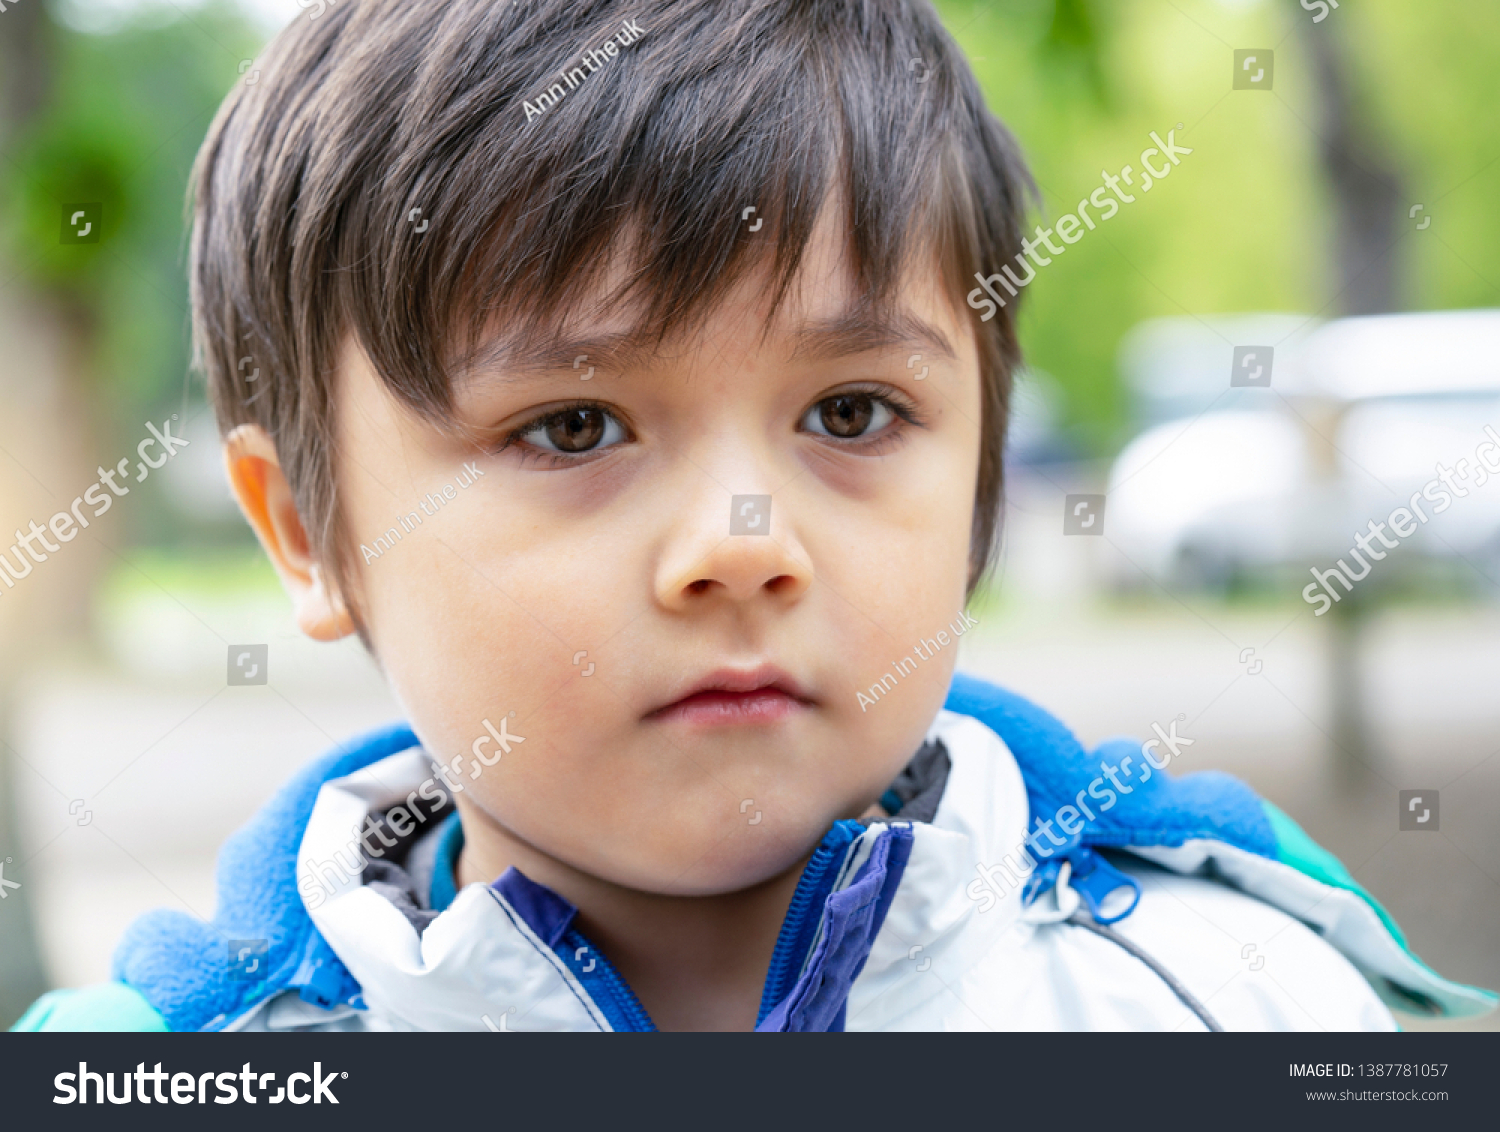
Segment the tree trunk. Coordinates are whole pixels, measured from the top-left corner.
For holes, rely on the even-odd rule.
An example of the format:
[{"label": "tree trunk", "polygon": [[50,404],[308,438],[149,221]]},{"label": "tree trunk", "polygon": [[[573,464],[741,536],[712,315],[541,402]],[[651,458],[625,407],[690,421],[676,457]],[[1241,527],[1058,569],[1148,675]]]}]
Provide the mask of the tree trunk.
[{"label": "tree trunk", "polygon": [[1334,258],[1339,292],[1334,304],[1345,315],[1384,313],[1398,308],[1396,245],[1402,233],[1403,194],[1400,175],[1375,129],[1360,109],[1361,103],[1354,87],[1345,34],[1346,22],[1335,18],[1315,25],[1306,19],[1297,21],[1303,27],[1318,104],[1316,109],[1319,156],[1329,183],[1334,220]]},{"label": "tree trunk", "polygon": [[[1328,182],[1333,218],[1333,259],[1338,290],[1332,306],[1344,316],[1384,313],[1397,309],[1398,266],[1397,247],[1401,234],[1403,195],[1399,173],[1362,109],[1354,84],[1346,35],[1347,19],[1330,18],[1316,24],[1306,17],[1298,20],[1306,47],[1318,104],[1315,108],[1319,157]],[[1361,661],[1365,650],[1366,602],[1351,594],[1330,612],[1326,633],[1331,725],[1330,734],[1336,782],[1345,788],[1356,788],[1368,780],[1373,763],[1379,758],[1368,721]]]},{"label": "tree trunk", "polygon": [[[80,602],[59,601],[55,577],[47,586],[19,587],[0,597],[0,775],[0,874],[9,884],[0,888],[0,1026],[7,1029],[47,985],[35,929],[32,874],[19,838],[16,781],[22,770],[14,759],[13,706],[17,675],[35,656],[34,646],[46,638],[47,605],[76,607]],[[6,9],[4,34],[0,36],[0,150],[9,146],[11,137],[44,106],[49,84],[49,32],[42,3],[34,2]],[[8,519],[35,492],[20,481],[38,458],[36,440],[58,439],[53,421],[38,421],[30,411],[36,398],[27,395],[27,383],[40,376],[13,371],[0,376],[0,440],[6,451],[0,458],[0,510]],[[7,326],[4,366],[16,367],[18,352],[9,332],[23,324],[20,312],[29,302],[14,303],[15,287],[0,292],[9,310],[0,311],[0,325]],[[0,277],[11,279],[15,265],[0,267]]]}]

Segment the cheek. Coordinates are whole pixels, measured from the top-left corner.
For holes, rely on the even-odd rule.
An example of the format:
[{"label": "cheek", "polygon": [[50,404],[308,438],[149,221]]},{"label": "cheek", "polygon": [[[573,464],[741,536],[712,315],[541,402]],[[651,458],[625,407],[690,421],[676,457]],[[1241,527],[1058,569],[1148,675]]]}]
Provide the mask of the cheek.
[{"label": "cheek", "polygon": [[912,754],[942,703],[955,666],[968,571],[978,447],[955,439],[933,444],[923,458],[904,466],[901,479],[868,504],[831,510],[828,521],[818,524],[809,550],[823,586],[827,621],[820,634],[822,656],[839,690],[832,703],[838,732],[848,740],[848,751],[824,785],[831,797],[879,794]]},{"label": "cheek", "polygon": [[893,474],[865,497],[854,501],[836,498],[820,501],[801,529],[817,575],[850,606],[845,621],[867,641],[890,640],[883,648],[902,647],[908,631],[924,629],[935,618],[950,619],[962,603],[967,579],[978,449],[966,433],[925,438],[910,458],[892,464]]},{"label": "cheek", "polygon": [[[664,760],[660,750],[631,744],[637,713],[627,702],[628,691],[661,667],[662,650],[640,640],[650,621],[641,579],[646,575],[639,525],[624,519],[587,525],[529,512],[494,496],[474,498],[469,511],[434,518],[362,572],[367,618],[376,655],[423,746],[444,763],[461,756],[453,778],[483,808],[522,839],[565,859],[584,862],[597,850],[598,830],[628,831],[632,852],[647,855],[657,850],[646,842],[671,824],[641,825],[641,797],[680,798],[689,813],[708,812],[722,803],[722,787],[685,760]],[[472,746],[502,722],[524,741],[480,771]],[[481,754],[493,760],[496,744],[481,744]],[[582,843],[571,844],[569,831],[579,831]]]},{"label": "cheek", "polygon": [[609,610],[626,604],[625,595],[609,589],[619,575],[599,569],[591,554],[566,553],[526,523],[509,522],[478,507],[444,525],[414,532],[379,560],[364,566],[362,582],[372,642],[390,683],[424,742],[433,752],[463,753],[484,733],[483,723],[516,711],[516,720],[528,721],[551,699],[566,702],[574,681],[595,657],[571,658],[599,635],[599,626],[613,624]]}]

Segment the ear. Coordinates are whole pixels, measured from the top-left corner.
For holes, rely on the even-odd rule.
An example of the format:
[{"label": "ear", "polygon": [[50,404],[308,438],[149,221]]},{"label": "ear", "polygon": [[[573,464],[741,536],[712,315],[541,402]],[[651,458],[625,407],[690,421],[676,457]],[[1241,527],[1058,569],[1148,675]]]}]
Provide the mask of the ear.
[{"label": "ear", "polygon": [[223,448],[227,476],[237,502],[270,559],[293,603],[298,627],[310,638],[322,641],[334,641],[354,632],[353,620],[342,598],[310,551],[308,538],[270,436],[258,425],[240,425],[226,438]]}]

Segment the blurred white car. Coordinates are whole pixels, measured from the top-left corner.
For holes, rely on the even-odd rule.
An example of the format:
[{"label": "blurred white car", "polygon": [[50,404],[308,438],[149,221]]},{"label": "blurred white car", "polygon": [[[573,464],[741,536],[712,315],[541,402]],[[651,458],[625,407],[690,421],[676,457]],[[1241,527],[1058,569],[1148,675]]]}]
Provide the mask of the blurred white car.
[{"label": "blurred white car", "polygon": [[[1467,488],[1391,553],[1409,564],[1424,556],[1461,558],[1500,582],[1500,477],[1477,471],[1476,449],[1488,442],[1485,425],[1500,433],[1500,311],[1482,310],[1370,316],[1318,324],[1297,315],[1252,315],[1229,318],[1156,320],[1135,330],[1122,346],[1122,366],[1152,425],[1124,447],[1109,473],[1106,536],[1118,552],[1109,570],[1117,585],[1223,583],[1232,578],[1277,567],[1324,568],[1349,554],[1355,534],[1364,534],[1436,479],[1440,466],[1455,472],[1467,460]],[[1269,387],[1230,387],[1236,346],[1274,346]],[[1418,505],[1435,512],[1431,498]]]}]

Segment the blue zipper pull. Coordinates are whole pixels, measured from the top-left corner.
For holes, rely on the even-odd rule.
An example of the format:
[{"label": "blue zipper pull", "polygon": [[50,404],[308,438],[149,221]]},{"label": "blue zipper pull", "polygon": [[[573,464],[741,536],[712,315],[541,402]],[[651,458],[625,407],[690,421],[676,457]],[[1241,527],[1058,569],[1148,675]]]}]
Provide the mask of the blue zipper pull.
[{"label": "blue zipper pull", "polygon": [[[1083,844],[1081,832],[1041,859],[1027,881],[1022,893],[1023,904],[1029,906],[1058,883],[1063,863],[1069,864],[1069,873],[1062,883],[1075,890],[1086,904],[1095,921],[1101,924],[1111,924],[1128,916],[1138,904],[1143,892],[1138,882],[1114,866],[1096,850]],[[1126,890],[1129,898],[1123,905],[1121,893]],[[1106,904],[1111,914],[1105,915]]]},{"label": "blue zipper pull", "polygon": [[[1095,921],[1101,924],[1112,924],[1128,916],[1140,901],[1142,889],[1137,881],[1114,866],[1099,853],[1086,846],[1080,846],[1067,854],[1073,865],[1069,885],[1081,895]],[[1117,895],[1126,889],[1130,890],[1129,901],[1120,908],[1121,898]],[[1105,915],[1103,909],[1107,901],[1116,909],[1111,915]]]}]

